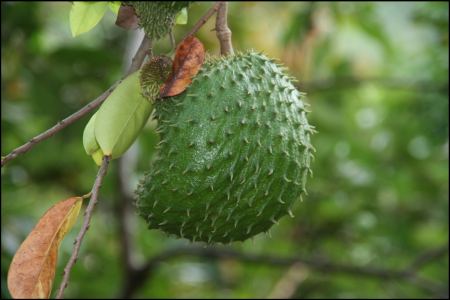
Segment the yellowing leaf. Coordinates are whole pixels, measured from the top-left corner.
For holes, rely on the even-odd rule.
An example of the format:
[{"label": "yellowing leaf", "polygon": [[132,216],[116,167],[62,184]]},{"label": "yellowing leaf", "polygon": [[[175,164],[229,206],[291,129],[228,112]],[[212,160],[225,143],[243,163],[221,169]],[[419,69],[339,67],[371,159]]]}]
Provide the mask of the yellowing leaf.
[{"label": "yellowing leaf", "polygon": [[80,210],[83,198],[79,197],[72,197],[53,206],[43,215],[37,224],[21,245],[14,256],[9,269],[8,274],[7,282],[10,293],[13,298],[49,298],[53,283],[57,261],[58,249],[63,238],[75,223]]},{"label": "yellowing leaf", "polygon": [[131,145],[135,140],[150,116],[153,107],[151,103],[142,96],[139,78],[139,70],[123,80],[105,101],[99,109],[95,121],[95,137],[104,155],[111,155],[113,159],[120,157]]},{"label": "yellowing leaf", "polygon": [[80,2],[74,1],[71,8],[70,15],[70,25],[73,38],[81,34],[89,31],[97,25],[97,24],[102,18],[108,7],[108,2]]},{"label": "yellowing leaf", "polygon": [[99,149],[91,155],[92,158],[96,164],[96,165],[101,166],[103,157],[104,155],[103,151],[100,149]]}]

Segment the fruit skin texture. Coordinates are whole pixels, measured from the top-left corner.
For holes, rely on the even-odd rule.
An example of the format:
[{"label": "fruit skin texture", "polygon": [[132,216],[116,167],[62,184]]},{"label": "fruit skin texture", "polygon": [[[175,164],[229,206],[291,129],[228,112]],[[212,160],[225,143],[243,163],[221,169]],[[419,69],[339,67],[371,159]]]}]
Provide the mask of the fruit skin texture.
[{"label": "fruit skin texture", "polygon": [[139,77],[142,95],[148,99],[152,104],[159,97],[159,93],[161,85],[165,82],[171,71],[172,61],[169,57],[165,56],[154,56],[154,57],[144,64],[144,65],[141,69]]},{"label": "fruit skin texture", "polygon": [[188,1],[129,1],[131,2],[124,2],[133,6],[139,18],[140,25],[149,37],[156,40],[161,38],[168,34],[170,30],[174,25],[176,14],[184,8],[189,6],[190,2]]},{"label": "fruit skin texture", "polygon": [[138,186],[136,203],[139,213],[147,220],[149,228],[158,228],[170,234],[196,241],[228,243],[234,241],[241,241],[267,230],[286,214],[292,215],[290,208],[305,190],[306,179],[309,174],[313,148],[310,143],[310,134],[314,131],[306,119],[305,105],[301,98],[302,94],[295,88],[290,77],[284,74],[283,68],[261,54],[250,52],[218,59],[208,59],[187,90],[180,95],[156,101],[155,111],[161,138],[158,155],[148,172]]}]

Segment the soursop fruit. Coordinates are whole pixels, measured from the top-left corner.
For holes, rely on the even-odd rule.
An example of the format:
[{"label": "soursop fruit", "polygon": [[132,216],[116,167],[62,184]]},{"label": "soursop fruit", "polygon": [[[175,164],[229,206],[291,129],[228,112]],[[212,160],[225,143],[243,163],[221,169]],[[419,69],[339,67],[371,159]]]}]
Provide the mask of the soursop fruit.
[{"label": "soursop fruit", "polygon": [[148,99],[152,104],[159,97],[160,87],[163,84],[170,74],[172,65],[172,61],[169,57],[165,56],[155,56],[144,64],[141,69],[140,76],[140,82],[142,95]]},{"label": "soursop fruit", "polygon": [[314,150],[310,142],[310,136],[314,131],[307,121],[305,106],[300,92],[294,86],[290,77],[285,74],[284,68],[262,54],[249,52],[217,58],[208,58],[190,86],[180,95],[155,101],[155,114],[161,139],[158,145],[158,156],[136,190],[137,198],[135,203],[141,216],[147,220],[149,228],[160,229],[167,233],[195,241],[228,243],[234,241],[243,241],[259,233],[267,231],[282,217],[288,214],[292,216],[291,207],[306,191],[305,187]]},{"label": "soursop fruit", "polygon": [[144,28],[145,33],[151,38],[157,40],[169,33],[175,22],[175,17],[183,8],[188,7],[191,2],[187,1],[132,1],[124,3],[134,7],[136,13],[139,18],[140,27]]}]

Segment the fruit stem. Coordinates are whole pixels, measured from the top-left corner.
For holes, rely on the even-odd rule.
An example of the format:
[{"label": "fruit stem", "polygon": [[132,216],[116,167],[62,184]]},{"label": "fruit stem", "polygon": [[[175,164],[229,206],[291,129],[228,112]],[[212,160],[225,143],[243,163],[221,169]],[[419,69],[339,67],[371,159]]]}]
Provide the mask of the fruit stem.
[{"label": "fruit stem", "polygon": [[231,40],[232,33],[227,24],[227,19],[228,3],[224,1],[219,1],[220,5],[217,13],[216,20],[216,27],[215,27],[217,38],[219,39],[221,51],[221,55],[229,55],[227,54],[233,55],[234,53]]}]

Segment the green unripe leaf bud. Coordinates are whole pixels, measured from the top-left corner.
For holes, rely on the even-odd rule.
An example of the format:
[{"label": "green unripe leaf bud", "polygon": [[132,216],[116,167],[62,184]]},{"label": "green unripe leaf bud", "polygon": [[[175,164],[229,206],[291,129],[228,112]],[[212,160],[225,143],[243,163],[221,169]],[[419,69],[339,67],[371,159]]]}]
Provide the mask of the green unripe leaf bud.
[{"label": "green unripe leaf bud", "polygon": [[101,106],[97,113],[94,127],[95,137],[104,155],[111,155],[113,159],[120,157],[131,145],[135,140],[148,119],[154,106],[142,96],[139,80],[139,72],[135,72],[122,81]]}]

